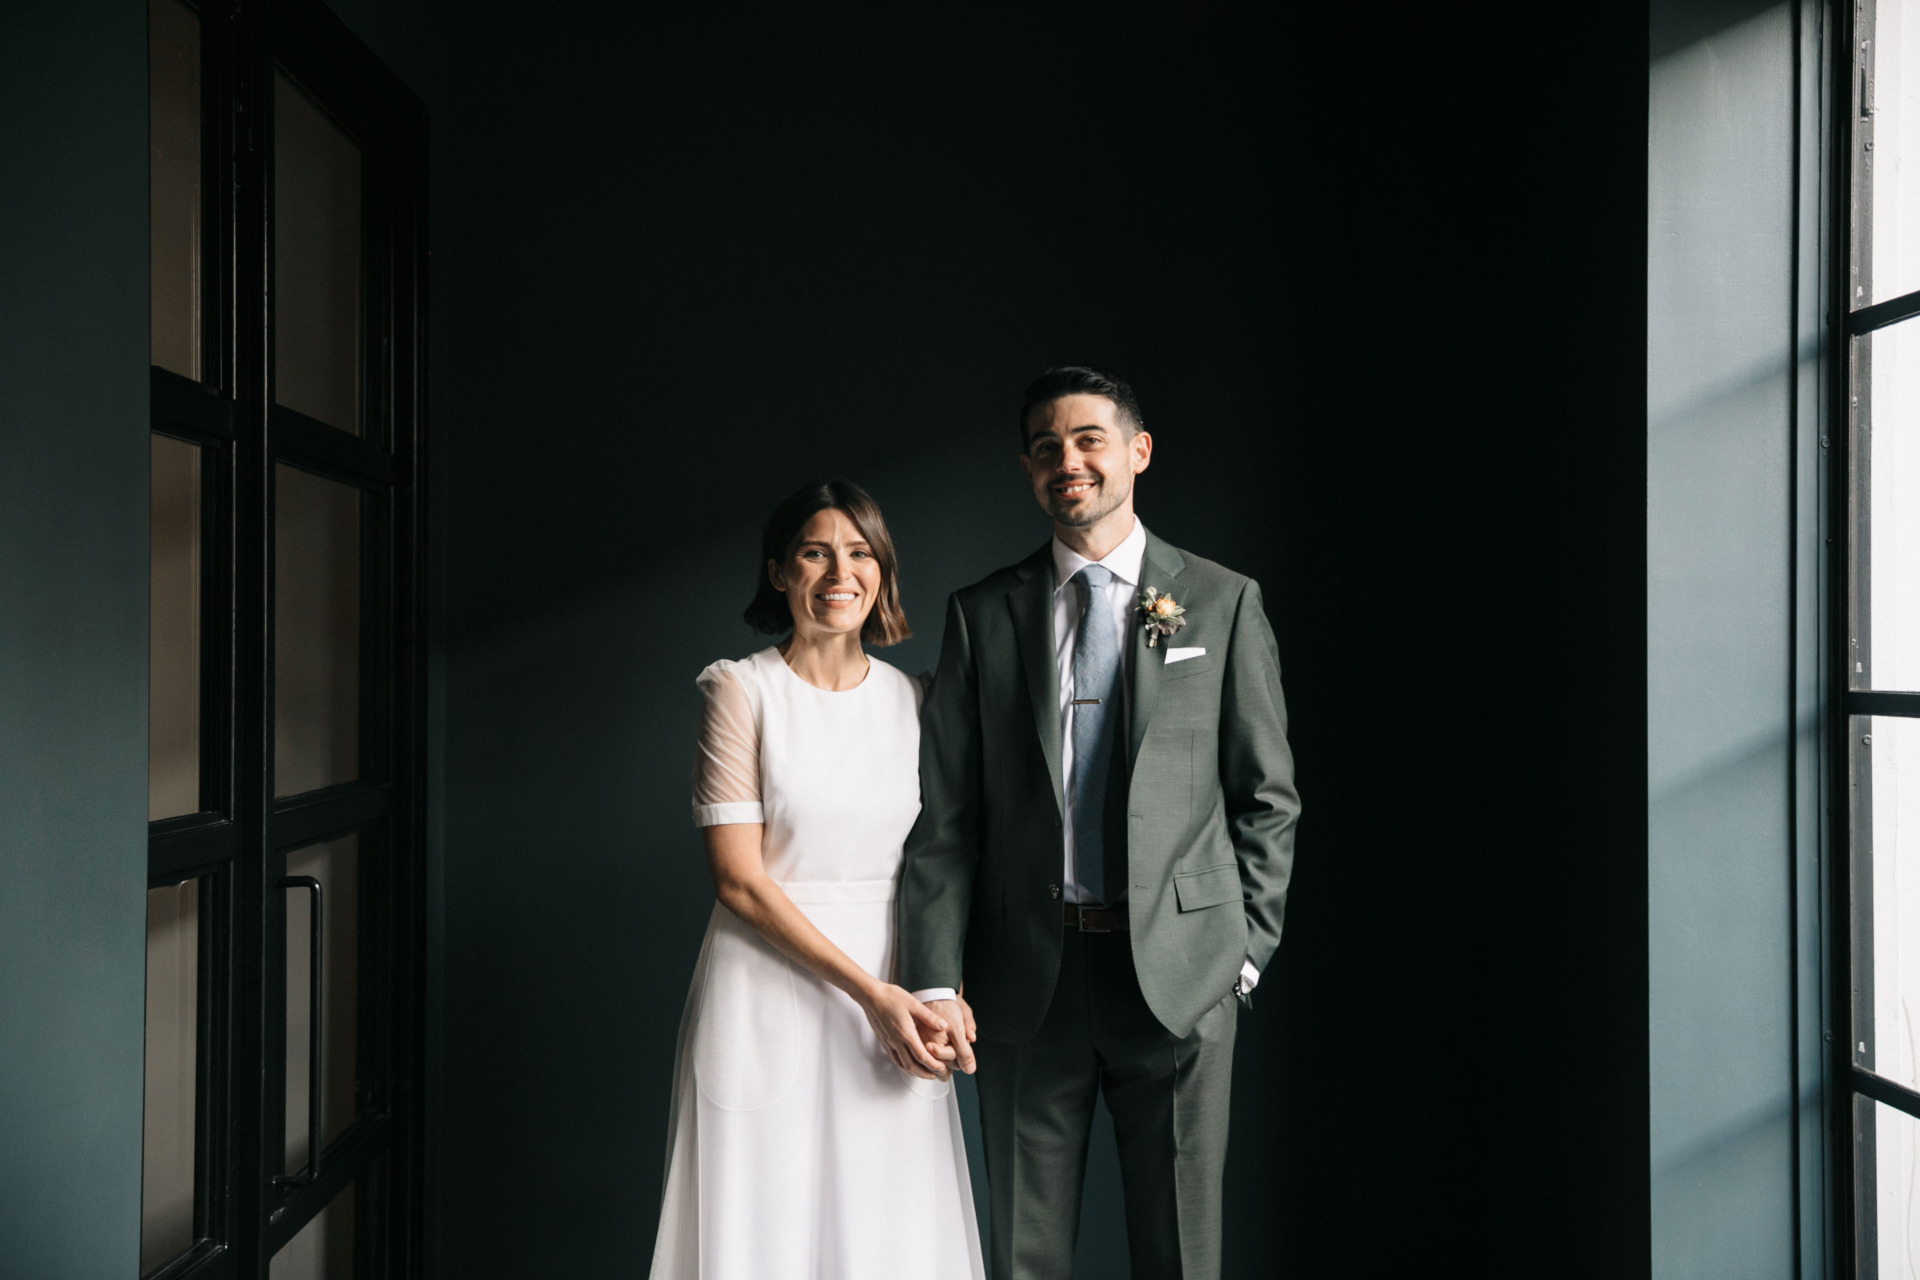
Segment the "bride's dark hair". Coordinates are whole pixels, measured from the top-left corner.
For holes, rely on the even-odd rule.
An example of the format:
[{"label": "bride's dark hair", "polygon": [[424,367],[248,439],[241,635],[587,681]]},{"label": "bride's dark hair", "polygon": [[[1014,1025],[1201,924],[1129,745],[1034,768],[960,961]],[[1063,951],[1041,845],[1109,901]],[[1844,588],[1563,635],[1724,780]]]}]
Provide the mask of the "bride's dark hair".
[{"label": "bride's dark hair", "polygon": [[806,484],[775,508],[763,528],[757,590],[743,617],[756,631],[772,634],[784,633],[794,626],[791,608],[784,593],[773,587],[767,572],[767,561],[784,561],[792,552],[805,525],[819,511],[831,508],[844,512],[867,541],[882,574],[878,595],[861,630],[861,640],[875,646],[888,646],[909,638],[912,634],[899,601],[897,558],[889,530],[877,504],[863,488],[846,479]]}]

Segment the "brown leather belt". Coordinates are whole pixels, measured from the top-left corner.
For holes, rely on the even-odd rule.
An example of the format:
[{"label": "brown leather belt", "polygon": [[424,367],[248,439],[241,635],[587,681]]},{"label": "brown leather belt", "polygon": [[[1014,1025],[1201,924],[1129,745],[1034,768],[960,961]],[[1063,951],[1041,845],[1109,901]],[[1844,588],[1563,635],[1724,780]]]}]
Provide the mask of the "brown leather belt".
[{"label": "brown leather belt", "polygon": [[1127,904],[1123,902],[1110,907],[1091,905],[1065,904],[1064,924],[1081,932],[1103,932],[1124,931],[1128,929]]}]

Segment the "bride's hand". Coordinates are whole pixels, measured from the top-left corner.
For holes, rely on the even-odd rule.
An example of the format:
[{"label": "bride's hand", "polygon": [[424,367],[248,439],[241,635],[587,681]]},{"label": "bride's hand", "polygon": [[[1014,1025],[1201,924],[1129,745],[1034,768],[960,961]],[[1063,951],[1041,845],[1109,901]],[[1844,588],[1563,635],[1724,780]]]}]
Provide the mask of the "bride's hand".
[{"label": "bride's hand", "polygon": [[877,984],[862,1002],[863,1009],[884,1051],[900,1069],[920,1078],[932,1080],[947,1080],[955,1053],[946,1022],[901,987],[893,984]]}]

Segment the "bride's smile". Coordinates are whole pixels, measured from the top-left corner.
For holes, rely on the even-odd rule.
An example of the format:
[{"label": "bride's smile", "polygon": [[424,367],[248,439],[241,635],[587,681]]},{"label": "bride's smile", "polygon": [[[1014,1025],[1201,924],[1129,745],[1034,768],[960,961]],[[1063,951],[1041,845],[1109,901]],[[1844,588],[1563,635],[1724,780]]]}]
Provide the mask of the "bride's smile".
[{"label": "bride's smile", "polygon": [[857,525],[845,512],[829,507],[814,514],[802,528],[791,550],[782,560],[769,560],[767,567],[770,584],[786,595],[794,620],[796,638],[804,645],[830,641],[855,643],[876,600],[883,574],[874,549]]}]

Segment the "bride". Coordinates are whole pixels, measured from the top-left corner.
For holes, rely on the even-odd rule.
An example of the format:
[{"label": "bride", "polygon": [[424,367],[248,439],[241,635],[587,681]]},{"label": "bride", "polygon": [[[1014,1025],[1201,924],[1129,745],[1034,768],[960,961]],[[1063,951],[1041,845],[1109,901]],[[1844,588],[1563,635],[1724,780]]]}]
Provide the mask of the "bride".
[{"label": "bride", "polygon": [[652,1280],[887,1280],[908,1275],[936,1280],[982,1280],[982,1262],[951,1074],[955,1036],[973,1037],[973,1026],[952,1027],[892,981],[895,883],[905,839],[918,813],[919,682],[862,650],[906,639],[893,546],[876,504],[858,485],[837,481],[802,488],[776,509],[763,530],[761,583],[745,617],[756,629],[788,637],[744,660],[714,662],[697,679],[704,701],[692,800],[718,894],[682,1018],[664,1191]]}]

